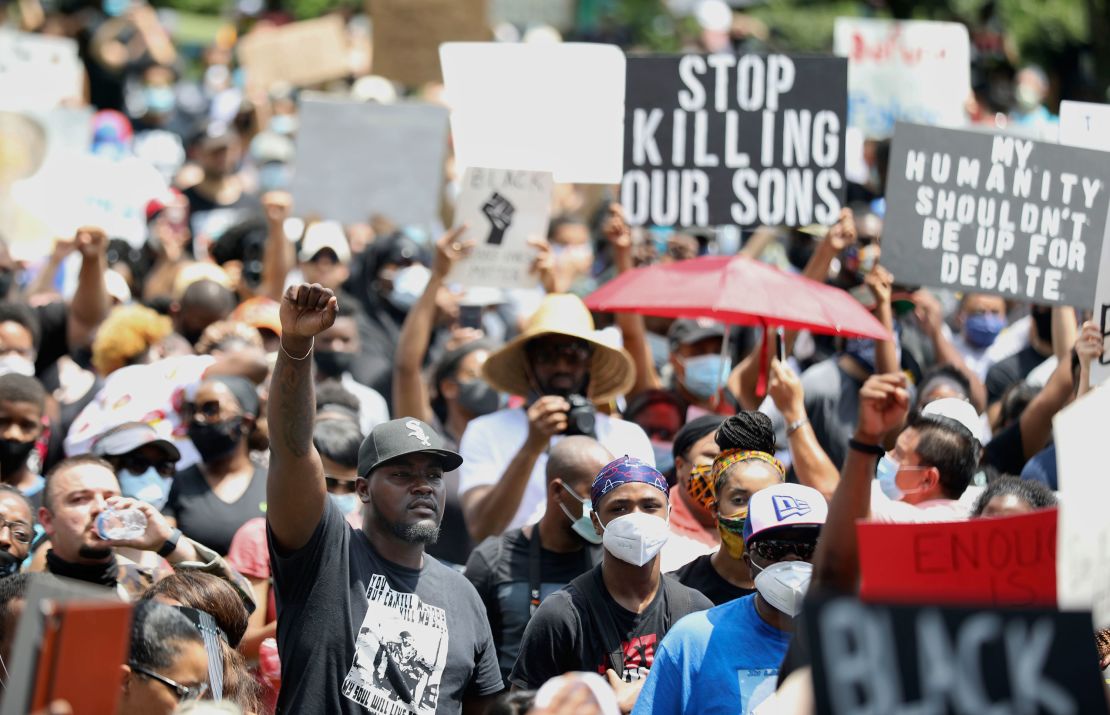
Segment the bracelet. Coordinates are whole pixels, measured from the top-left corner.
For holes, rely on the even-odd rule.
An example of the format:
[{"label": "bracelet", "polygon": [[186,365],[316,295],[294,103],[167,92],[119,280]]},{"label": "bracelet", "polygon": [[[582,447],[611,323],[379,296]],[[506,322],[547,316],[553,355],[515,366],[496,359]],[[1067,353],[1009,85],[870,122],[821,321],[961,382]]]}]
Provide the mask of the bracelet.
[{"label": "bracelet", "polygon": [[808,417],[807,417],[795,421],[789,424],[786,430],[786,436],[788,437],[792,435],[799,429],[810,422],[809,421]]},{"label": "bracelet", "polygon": [[881,457],[886,455],[886,450],[880,445],[869,444],[858,441],[853,438],[848,440],[850,449],[867,454]]},{"label": "bracelet", "polygon": [[284,347],[283,343],[279,338],[279,346],[284,354],[290,359],[296,361],[302,361],[308,358],[311,354],[314,348],[314,335],[310,340],[310,346],[304,356],[300,357],[292,356]]},{"label": "bracelet", "polygon": [[174,528],[167,539],[157,552],[159,556],[166,558],[175,551],[179,542],[182,533],[179,528]]}]

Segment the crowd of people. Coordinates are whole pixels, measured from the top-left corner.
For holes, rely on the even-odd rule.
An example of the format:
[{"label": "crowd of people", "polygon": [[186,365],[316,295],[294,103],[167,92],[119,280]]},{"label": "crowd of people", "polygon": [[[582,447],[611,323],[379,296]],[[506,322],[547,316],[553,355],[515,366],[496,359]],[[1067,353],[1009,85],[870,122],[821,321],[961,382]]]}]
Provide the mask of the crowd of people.
[{"label": "crowd of people", "polygon": [[[709,320],[591,313],[581,298],[606,281],[640,267],[740,249],[728,230],[630,227],[610,188],[559,185],[547,237],[533,242],[535,288],[477,291],[452,283],[452,271],[476,246],[462,228],[429,232],[376,215],[354,224],[299,214],[290,194],[299,92],[280,83],[260,92],[236,78],[233,35],[205,48],[195,82],[156,11],[142,3],[71,7],[24,0],[0,7],[0,25],[78,39],[87,73],[86,96],[73,101],[95,108],[89,153],[144,165],[165,179],[167,190],[145,204],[145,231],[136,240],[90,224],[47,245],[0,235],[0,673],[19,673],[16,633],[33,586],[61,577],[104,587],[135,607],[118,700],[120,713],[536,713],[809,713],[793,691],[812,665],[793,639],[809,592],[857,594],[861,572],[856,522],[931,523],[1018,515],[1056,507],[1059,482],[1051,422],[1060,411],[1092,390],[1091,367],[1103,354],[1103,334],[1090,316],[1071,308],[1013,303],[995,295],[904,285],[881,264],[887,143],[868,143],[872,179],[848,187],[849,206],[829,228],[766,227],[743,237],[744,253],[853,293],[891,335],[886,341],[725,325]],[[1012,121],[1050,123],[1043,72],[1018,72]],[[969,122],[1001,124],[998,117],[970,101]],[[1102,669],[1110,665],[1110,635],[1098,639]],[[721,29],[703,25],[702,42],[719,41]]]}]

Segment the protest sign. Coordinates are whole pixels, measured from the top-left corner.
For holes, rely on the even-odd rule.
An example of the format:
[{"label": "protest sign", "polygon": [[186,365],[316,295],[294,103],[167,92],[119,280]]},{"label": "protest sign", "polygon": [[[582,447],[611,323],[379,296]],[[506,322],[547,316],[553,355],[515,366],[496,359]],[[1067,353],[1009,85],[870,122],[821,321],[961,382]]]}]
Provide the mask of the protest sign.
[{"label": "protest sign", "polygon": [[846,59],[836,58],[769,55],[682,55],[629,58],[624,132],[624,173],[621,189],[622,202],[630,224],[687,227],[732,224],[737,226],[832,224],[836,219],[844,198],[844,138],[846,103]]},{"label": "protest sign", "polygon": [[869,602],[958,604],[1056,607],[1056,510],[1046,510],[1027,515],[1003,518],[977,519],[959,523],[897,524],[862,522],[857,524],[861,576],[860,597]]},{"label": "protest sign", "polygon": [[807,601],[804,622],[812,655],[814,696],[818,715],[905,715],[927,713],[934,715],[982,715],[986,713],[1073,714],[1107,712],[1089,614],[1010,609],[981,610],[933,606],[897,606],[865,605],[851,597]]},{"label": "protest sign", "polygon": [[[1095,150],[1110,152],[1110,105],[1071,101],[1062,101],[1060,108],[1059,140],[1061,144]],[[1110,375],[1110,341],[1106,341],[1110,333],[1110,251],[1103,250],[1093,310],[1093,319],[1099,324],[1103,340],[1103,355],[1091,367],[1091,383],[1097,385],[1105,381]]]},{"label": "protest sign", "polygon": [[850,125],[858,128],[869,138],[890,138],[897,120],[947,127],[960,127],[966,123],[965,104],[970,92],[970,49],[967,28],[961,23],[840,17],[836,19],[834,29],[834,54],[848,58],[848,112]]},{"label": "protest sign", "polygon": [[1110,627],[1110,519],[1106,518],[1105,508],[1110,502],[1110,486],[1105,475],[1105,451],[1102,444],[1110,408],[1110,389],[1100,387],[1057,414],[1053,421],[1060,502],[1059,512],[1057,588],[1060,608],[1093,610],[1096,627]]},{"label": "protest sign", "polygon": [[537,250],[528,246],[529,240],[546,240],[554,184],[550,172],[505,171],[470,167],[466,170],[456,205],[455,226],[467,225],[467,229],[460,240],[475,241],[476,245],[469,257],[458,263],[448,280],[464,285],[503,288],[533,287],[537,280],[530,272]]},{"label": "protest sign", "polygon": [[384,105],[307,96],[301,103],[299,128],[296,141],[296,167],[291,187],[298,216],[314,215],[346,223],[367,222],[373,214],[381,214],[399,225],[432,226],[437,220],[447,143],[448,121],[447,110],[435,105],[412,103]]},{"label": "protest sign", "polygon": [[78,55],[78,44],[74,39],[0,29],[0,110],[49,110],[68,100],[82,100],[84,92],[85,69]]},{"label": "protest sign", "polygon": [[418,87],[427,83],[443,81],[439,51],[440,45],[447,42],[468,41],[485,41],[490,39],[488,20],[488,0],[367,0],[372,22],[372,72],[409,87]]},{"label": "protest sign", "polygon": [[525,28],[540,25],[548,25],[562,32],[566,32],[574,28],[577,1],[573,0],[491,0],[490,15],[493,24],[505,22]]},{"label": "protest sign", "polygon": [[446,93],[452,111],[451,124],[457,163],[461,167],[512,167],[519,170],[552,172],[557,183],[618,183],[621,173],[624,111],[625,57],[618,47],[603,44],[449,43],[440,47]]},{"label": "protest sign", "polygon": [[347,49],[348,42],[343,19],[337,15],[327,15],[320,18],[250,32],[238,42],[237,51],[240,64],[244,67],[248,84],[253,87],[265,90],[276,82],[281,81],[303,87],[345,77],[351,73]]},{"label": "protest sign", "polygon": [[898,123],[888,169],[882,262],[901,284],[996,294],[1020,302],[1087,307],[1093,302],[1110,198],[1110,162],[1100,153],[988,133],[943,129]]}]

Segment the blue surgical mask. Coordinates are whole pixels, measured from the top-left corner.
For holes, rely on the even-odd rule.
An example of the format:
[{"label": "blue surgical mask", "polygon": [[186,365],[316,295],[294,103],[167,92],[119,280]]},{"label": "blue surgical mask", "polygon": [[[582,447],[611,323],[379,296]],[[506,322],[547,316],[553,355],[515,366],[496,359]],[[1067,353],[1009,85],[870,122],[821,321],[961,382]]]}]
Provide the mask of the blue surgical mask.
[{"label": "blue surgical mask", "polygon": [[991,346],[1007,323],[1005,317],[995,314],[984,314],[971,315],[967,318],[964,324],[966,340],[972,345],[979,348],[986,348]]},{"label": "blue surgical mask", "polygon": [[602,543],[603,537],[596,532],[591,519],[592,509],[591,500],[581,498],[563,482],[562,487],[582,506],[582,515],[576,518],[561,501],[559,506],[572,524],[572,530],[581,538],[590,544],[597,545]]},{"label": "blue surgical mask", "polygon": [[168,496],[168,488],[165,480],[152,466],[140,474],[135,474],[125,469],[121,469],[118,476],[122,496],[141,500],[151,504],[154,508],[159,510],[164,506]]},{"label": "blue surgical mask", "polygon": [[[867,338],[849,338],[845,340],[844,352],[853,358],[871,373],[875,372],[875,350],[876,344],[874,340]],[[901,364],[901,354],[900,337],[901,327],[900,323],[895,323],[893,334],[897,363]]]},{"label": "blue surgical mask", "polygon": [[345,494],[328,493],[330,498],[344,515],[352,513],[357,509],[360,502],[357,493],[352,492]]},{"label": "blue surgical mask", "polygon": [[700,399],[708,399],[717,393],[719,389],[725,385],[731,370],[731,360],[718,354],[712,354],[686,358],[683,363],[685,368],[682,383],[691,394]]},{"label": "blue surgical mask", "polygon": [[656,469],[661,473],[665,475],[674,468],[673,443],[667,442],[658,442],[652,441],[652,448],[655,460]]},{"label": "blue surgical mask", "polygon": [[269,130],[281,134],[288,136],[293,134],[297,128],[297,118],[289,114],[278,114],[271,117],[269,124]]},{"label": "blue surgical mask", "polygon": [[389,296],[389,300],[395,307],[406,311],[412,307],[422,295],[430,279],[430,270],[421,264],[413,264],[397,271],[394,276],[392,290]]},{"label": "blue surgical mask", "polygon": [[890,499],[894,501],[899,501],[903,498],[904,493],[897,485],[897,475],[900,468],[899,464],[888,456],[884,455],[878,462],[876,473],[880,487],[885,495]]},{"label": "blue surgical mask", "polygon": [[267,162],[259,167],[258,172],[259,184],[260,190],[264,192],[282,190],[287,189],[291,183],[292,171],[288,165],[282,162]]},{"label": "blue surgical mask", "polygon": [[175,108],[176,96],[173,88],[168,86],[149,86],[144,88],[143,93],[144,101],[148,112],[156,114],[165,114],[170,112]]}]

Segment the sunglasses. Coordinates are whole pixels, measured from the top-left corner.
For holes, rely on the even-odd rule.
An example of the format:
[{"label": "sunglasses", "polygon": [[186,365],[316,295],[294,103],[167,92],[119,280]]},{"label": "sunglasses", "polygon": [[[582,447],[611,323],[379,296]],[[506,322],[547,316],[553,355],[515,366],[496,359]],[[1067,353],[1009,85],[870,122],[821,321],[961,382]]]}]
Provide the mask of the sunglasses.
[{"label": "sunglasses", "polygon": [[774,562],[781,561],[789,554],[793,554],[804,561],[812,561],[817,546],[816,541],[810,542],[805,542],[767,539],[756,541],[748,546],[749,550],[764,560]]},{"label": "sunglasses", "polygon": [[152,461],[141,455],[127,455],[120,459],[120,467],[136,475],[142,474],[152,467],[160,476],[167,477],[173,477],[176,472],[176,465],[174,461],[169,459]]},{"label": "sunglasses", "polygon": [[582,364],[589,360],[592,352],[589,346],[584,343],[566,343],[555,345],[530,345],[528,351],[530,358],[536,365],[545,366],[555,365],[562,360],[572,364]]},{"label": "sunglasses", "polygon": [[206,682],[193,686],[185,686],[175,681],[138,665],[132,662],[129,665],[132,671],[163,684],[175,692],[176,696],[179,701],[189,701],[201,699],[208,692],[209,686]]},{"label": "sunglasses", "polygon": [[356,491],[355,486],[355,481],[352,479],[341,479],[325,475],[326,486],[329,491],[340,488],[344,489],[346,493],[352,493]]}]

